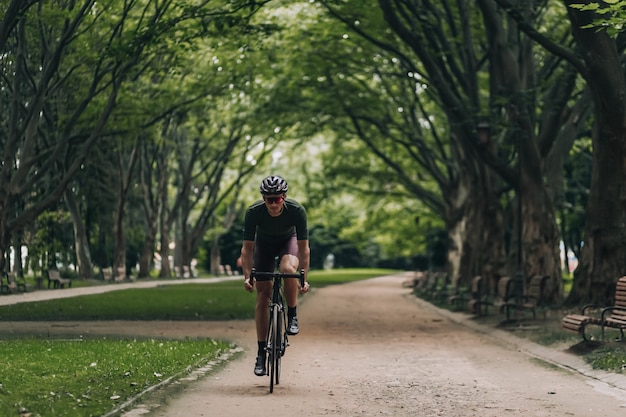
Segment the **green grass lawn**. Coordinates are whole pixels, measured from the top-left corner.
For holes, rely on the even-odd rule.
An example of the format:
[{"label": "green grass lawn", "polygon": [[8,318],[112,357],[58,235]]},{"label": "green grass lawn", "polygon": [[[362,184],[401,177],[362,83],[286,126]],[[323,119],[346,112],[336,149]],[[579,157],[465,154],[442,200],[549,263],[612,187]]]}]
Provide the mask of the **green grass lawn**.
[{"label": "green grass lawn", "polygon": [[[136,340],[107,337],[71,340],[16,338],[12,335],[4,335],[0,332],[0,416],[7,416],[31,413],[30,417],[57,416],[87,417],[105,414],[149,387],[175,375],[195,369],[229,348],[228,342],[209,340]],[[81,320],[212,320],[253,319],[255,295],[243,290],[242,278],[237,280],[208,284],[189,283],[184,285],[168,285],[147,289],[129,289],[70,298],[17,304],[0,307],[0,321]],[[309,277],[313,289],[385,275],[399,271],[376,269],[345,269],[347,270],[313,271]]]},{"label": "green grass lawn", "polygon": [[337,285],[360,280],[397,273],[402,271],[387,269],[333,269],[333,270],[311,271],[308,278],[313,289],[331,285]]},{"label": "green grass lawn", "polygon": [[219,353],[229,349],[228,343],[209,340],[110,340],[104,338],[89,340],[38,340],[34,339],[14,340],[0,340],[0,416],[28,415],[33,416],[101,416],[132,397],[170,377],[191,368],[195,369],[214,359]]},{"label": "green grass lawn", "polygon": [[253,317],[254,296],[243,290],[242,282],[238,280],[209,284],[195,284],[191,281],[185,285],[165,285],[155,288],[119,290],[101,294],[87,295],[77,297],[11,305],[0,308],[0,321],[26,320],[30,321],[55,320],[206,320],[248,319]]},{"label": "green grass lawn", "polygon": [[[50,320],[69,321],[92,320],[212,320],[253,319],[255,296],[243,289],[243,276],[241,279],[210,284],[194,284],[192,279],[185,285],[163,285],[155,288],[143,289],[130,289],[77,297],[18,304],[0,307],[0,321],[35,321]],[[348,269],[344,270],[316,271],[310,273],[309,280],[313,289],[331,285],[336,285],[388,274],[395,271],[380,269]]]}]

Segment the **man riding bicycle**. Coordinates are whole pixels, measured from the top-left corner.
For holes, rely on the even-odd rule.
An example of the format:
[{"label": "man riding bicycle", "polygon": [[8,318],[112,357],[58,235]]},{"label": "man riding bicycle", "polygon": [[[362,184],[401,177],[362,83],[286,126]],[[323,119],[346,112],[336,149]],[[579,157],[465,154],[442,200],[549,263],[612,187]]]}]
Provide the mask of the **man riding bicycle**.
[{"label": "man riding bicycle", "polygon": [[[256,279],[252,282],[250,277],[253,266],[258,272],[275,272],[275,258],[279,258],[279,272],[293,274],[300,269],[304,269],[306,278],[310,261],[310,250],[308,240],[307,216],[304,207],[292,199],[286,199],[288,183],[281,176],[268,176],[261,182],[260,191],[263,198],[249,206],[245,214],[241,258],[245,289],[252,292],[256,283],[257,293],[255,311],[255,316],[258,350],[254,371],[255,375],[262,376],[266,374],[266,357],[267,333],[269,318],[269,304],[272,291],[272,282],[270,277]],[[297,310],[298,293],[306,293],[310,287],[307,281],[302,289],[298,280],[286,279],[284,284],[287,307],[287,334],[294,335],[299,333]]]}]

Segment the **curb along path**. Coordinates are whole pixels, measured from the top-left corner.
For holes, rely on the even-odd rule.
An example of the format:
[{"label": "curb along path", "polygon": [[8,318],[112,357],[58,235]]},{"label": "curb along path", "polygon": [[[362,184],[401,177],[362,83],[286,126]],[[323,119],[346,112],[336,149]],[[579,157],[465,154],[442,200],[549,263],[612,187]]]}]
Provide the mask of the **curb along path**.
[{"label": "curb along path", "polygon": [[528,355],[559,367],[573,371],[591,379],[600,382],[617,389],[622,390],[626,400],[626,375],[613,373],[594,369],[580,357],[555,348],[550,348],[516,336],[506,331],[475,323],[471,320],[471,316],[466,314],[451,312],[447,310],[439,308],[416,297],[416,302],[425,304],[434,309],[440,314],[455,322],[472,329],[489,337],[511,345]]}]

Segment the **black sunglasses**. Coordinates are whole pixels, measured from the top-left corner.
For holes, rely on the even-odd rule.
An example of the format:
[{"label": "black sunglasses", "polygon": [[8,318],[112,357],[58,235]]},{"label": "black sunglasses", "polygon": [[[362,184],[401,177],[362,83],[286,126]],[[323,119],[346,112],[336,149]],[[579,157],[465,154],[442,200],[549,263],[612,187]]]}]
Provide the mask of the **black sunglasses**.
[{"label": "black sunglasses", "polygon": [[264,200],[267,202],[271,204],[279,204],[283,202],[284,198],[280,196],[278,197],[264,197]]}]

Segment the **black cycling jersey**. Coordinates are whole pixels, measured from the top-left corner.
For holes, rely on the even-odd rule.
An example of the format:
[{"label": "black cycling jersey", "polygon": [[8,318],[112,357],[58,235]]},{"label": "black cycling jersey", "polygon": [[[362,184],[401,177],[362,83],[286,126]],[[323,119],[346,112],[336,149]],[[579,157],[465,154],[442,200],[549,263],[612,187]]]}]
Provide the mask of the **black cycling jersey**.
[{"label": "black cycling jersey", "polygon": [[272,243],[282,242],[288,239],[295,233],[298,240],[308,240],[308,232],[306,211],[303,206],[293,199],[285,199],[283,203],[283,209],[280,215],[275,217],[270,216],[264,201],[260,200],[254,203],[247,209],[244,220],[243,239],[251,241],[258,239]]}]

